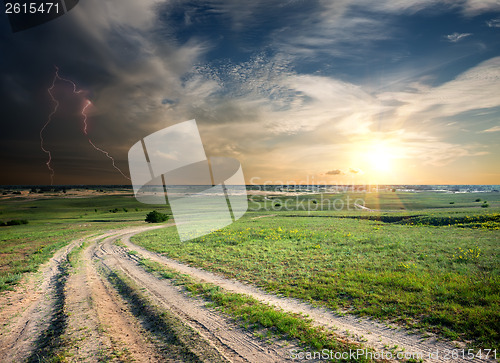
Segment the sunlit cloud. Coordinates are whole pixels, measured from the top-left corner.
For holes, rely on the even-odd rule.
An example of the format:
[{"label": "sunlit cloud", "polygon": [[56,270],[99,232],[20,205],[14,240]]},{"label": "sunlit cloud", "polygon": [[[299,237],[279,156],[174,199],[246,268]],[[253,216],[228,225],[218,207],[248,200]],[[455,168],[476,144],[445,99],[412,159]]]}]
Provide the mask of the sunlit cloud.
[{"label": "sunlit cloud", "polygon": [[417,91],[413,92],[405,92],[381,94],[380,98],[384,100],[397,100],[405,104],[398,108],[398,116],[406,120],[417,119],[427,121],[440,117],[444,117],[457,115],[466,111],[484,109],[500,106],[500,98],[497,97],[497,85],[500,80],[500,57],[496,57],[488,60],[472,68],[461,74],[454,79],[441,85],[422,92]]},{"label": "sunlit cloud", "polygon": [[326,175],[341,175],[345,174],[342,170],[338,169],[334,169],[336,170],[331,170],[326,172]]},{"label": "sunlit cloud", "polygon": [[349,173],[354,174],[363,174],[363,171],[361,169],[353,168],[349,168]]},{"label": "sunlit cloud", "polygon": [[500,126],[496,126],[492,127],[488,129],[481,131],[479,132],[483,133],[500,132]]}]

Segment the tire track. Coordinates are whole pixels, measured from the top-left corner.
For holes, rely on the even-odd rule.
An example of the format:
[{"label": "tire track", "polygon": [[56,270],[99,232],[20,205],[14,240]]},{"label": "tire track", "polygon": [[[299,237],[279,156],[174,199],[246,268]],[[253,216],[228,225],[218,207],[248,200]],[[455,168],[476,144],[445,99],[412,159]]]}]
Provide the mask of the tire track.
[{"label": "tire track", "polygon": [[2,331],[0,335],[0,362],[37,361],[41,356],[50,355],[57,345],[57,340],[64,329],[66,324],[66,318],[62,309],[64,305],[64,292],[67,257],[71,250],[83,242],[83,238],[72,242],[55,253],[53,257],[41,268],[41,272],[29,275],[25,286],[17,290],[5,293],[1,298],[3,307],[0,313],[0,319],[2,326]]},{"label": "tire track", "polygon": [[196,331],[216,349],[230,362],[260,362],[265,363],[284,362],[289,360],[288,353],[293,346],[287,348],[272,346],[256,338],[249,332],[243,330],[229,319],[224,317],[219,313],[206,307],[206,302],[200,299],[191,298],[181,291],[182,289],[167,280],[161,280],[147,272],[120,247],[113,245],[114,238],[110,238],[96,246],[95,256],[112,270],[120,270],[147,290],[151,297],[158,305],[174,314]]}]

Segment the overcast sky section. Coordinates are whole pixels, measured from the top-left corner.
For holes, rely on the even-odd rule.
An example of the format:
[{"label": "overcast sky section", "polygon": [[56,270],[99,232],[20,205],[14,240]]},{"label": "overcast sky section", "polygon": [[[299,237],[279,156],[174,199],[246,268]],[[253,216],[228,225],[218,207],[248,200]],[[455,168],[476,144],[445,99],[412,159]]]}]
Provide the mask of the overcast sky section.
[{"label": "overcast sky section", "polygon": [[[88,133],[94,144],[114,155],[117,165],[127,174],[127,150],[140,139],[169,125],[196,118],[207,155],[234,157],[241,161],[247,181],[304,181],[308,178],[331,183],[454,184],[499,184],[500,98],[497,93],[500,76],[500,0],[433,1],[429,0],[376,1],[280,1],[258,0],[250,2],[218,1],[86,0],[58,20],[12,35],[5,14],[0,19],[0,68],[1,116],[0,151],[4,168],[0,180],[1,184],[50,184],[47,156],[40,148],[40,131],[55,106],[48,92],[58,65],[61,77],[73,80],[83,92],[75,95],[66,82],[56,82],[54,93],[61,105],[44,132],[44,146],[52,152],[55,184],[129,184],[103,154],[93,149],[84,134],[81,108],[85,99],[90,99]],[[383,145],[392,155],[392,168],[380,174],[365,158],[375,144]]]}]

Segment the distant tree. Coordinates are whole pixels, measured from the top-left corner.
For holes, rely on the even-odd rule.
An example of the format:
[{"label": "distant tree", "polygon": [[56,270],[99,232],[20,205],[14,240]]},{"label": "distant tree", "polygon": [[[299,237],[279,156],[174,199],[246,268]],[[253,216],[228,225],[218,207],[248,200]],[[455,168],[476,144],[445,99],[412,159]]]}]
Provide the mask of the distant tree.
[{"label": "distant tree", "polygon": [[146,217],[145,221],[149,223],[160,223],[165,221],[168,220],[169,216],[166,214],[161,213],[156,211],[152,211],[147,214]]},{"label": "distant tree", "polygon": [[479,198],[474,201],[476,202],[480,202],[482,200]]}]

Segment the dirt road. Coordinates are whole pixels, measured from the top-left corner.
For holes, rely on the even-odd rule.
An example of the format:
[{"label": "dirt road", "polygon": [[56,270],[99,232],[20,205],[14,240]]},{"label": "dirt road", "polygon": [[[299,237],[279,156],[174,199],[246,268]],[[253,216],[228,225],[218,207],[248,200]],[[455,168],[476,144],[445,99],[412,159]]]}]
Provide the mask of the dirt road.
[{"label": "dirt road", "polygon": [[[268,294],[254,287],[221,277],[202,270],[187,266],[131,244],[130,236],[156,227],[143,227],[110,231],[102,235],[76,240],[60,251],[36,274],[30,275],[18,289],[0,295],[0,362],[37,362],[56,357],[61,361],[78,362],[114,361],[119,362],[282,362],[291,361],[290,351],[299,347],[289,342],[274,341],[268,342],[258,338],[215,309],[208,307],[205,301],[191,296],[168,280],[158,278],[147,272],[139,265],[135,256],[127,253],[127,248],[136,251],[142,256],[200,280],[212,283],[232,292],[243,293],[287,311],[306,314],[317,324],[333,330],[345,339],[362,342],[380,352],[397,351],[421,354],[425,358],[439,350],[441,357],[424,361],[446,362],[442,354],[455,347],[432,338],[426,339],[376,322],[347,315],[343,316],[291,299],[287,299]],[[452,359],[454,362],[471,360]]]}]

